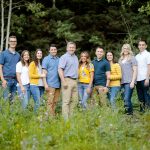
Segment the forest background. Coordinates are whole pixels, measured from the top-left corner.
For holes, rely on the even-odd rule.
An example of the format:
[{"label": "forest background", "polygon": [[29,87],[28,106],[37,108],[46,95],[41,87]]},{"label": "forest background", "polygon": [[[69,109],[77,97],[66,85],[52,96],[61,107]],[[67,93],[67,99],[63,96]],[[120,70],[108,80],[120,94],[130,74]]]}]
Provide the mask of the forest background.
[{"label": "forest background", "polygon": [[20,53],[24,49],[28,49],[31,51],[35,51],[36,48],[41,48],[45,53],[48,48],[50,43],[56,43],[59,50],[59,56],[65,52],[66,41],[73,41],[77,43],[77,54],[84,50],[91,52],[91,56],[94,57],[94,49],[97,45],[101,45],[105,50],[113,50],[118,58],[122,45],[125,43],[130,43],[132,47],[134,52],[137,53],[137,41],[141,38],[147,39],[148,45],[150,44],[150,24],[149,26],[150,18],[150,1],[146,0],[80,0],[1,0],[1,51],[8,47],[7,39],[9,34],[15,34],[18,39],[18,44],[17,49]]}]

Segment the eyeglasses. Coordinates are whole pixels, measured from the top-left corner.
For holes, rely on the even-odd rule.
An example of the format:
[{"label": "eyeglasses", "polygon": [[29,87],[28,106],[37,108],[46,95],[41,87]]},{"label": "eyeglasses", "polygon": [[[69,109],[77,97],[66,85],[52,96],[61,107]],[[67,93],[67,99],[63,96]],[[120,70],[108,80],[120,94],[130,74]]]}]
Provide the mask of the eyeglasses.
[{"label": "eyeglasses", "polygon": [[18,42],[16,41],[8,41],[12,43],[14,42]]}]

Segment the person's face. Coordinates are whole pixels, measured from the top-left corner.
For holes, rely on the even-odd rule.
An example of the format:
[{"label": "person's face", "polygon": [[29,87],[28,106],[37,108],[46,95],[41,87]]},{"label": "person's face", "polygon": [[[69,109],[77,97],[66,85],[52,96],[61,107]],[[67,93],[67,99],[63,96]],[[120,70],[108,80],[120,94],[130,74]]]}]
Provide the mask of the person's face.
[{"label": "person's face", "polygon": [[81,54],[81,61],[82,63],[87,62],[87,58],[86,54],[82,53],[84,54]]},{"label": "person's face", "polygon": [[124,55],[128,55],[129,53],[129,51],[127,47],[125,45],[123,48],[123,53]]},{"label": "person's face", "polygon": [[23,60],[26,61],[28,61],[30,57],[28,52],[25,52],[23,56]]},{"label": "person's face", "polygon": [[37,51],[37,52],[36,56],[38,60],[42,59],[42,51]]},{"label": "person's face", "polygon": [[12,48],[16,48],[17,43],[17,39],[15,38],[9,38],[9,47]]},{"label": "person's face", "polygon": [[140,51],[144,51],[147,47],[147,45],[144,41],[140,41],[138,45],[138,47]]},{"label": "person's face", "polygon": [[104,50],[101,48],[97,48],[96,53],[95,53],[98,59],[101,59],[104,55]]},{"label": "person's face", "polygon": [[106,56],[108,61],[110,62],[113,61],[113,54],[110,52],[108,52]]},{"label": "person's face", "polygon": [[50,50],[49,51],[52,56],[56,56],[57,54],[57,48],[55,47],[50,47]]},{"label": "person's face", "polygon": [[76,50],[76,46],[73,44],[69,44],[67,47],[67,52],[72,55],[73,54],[74,54]]}]

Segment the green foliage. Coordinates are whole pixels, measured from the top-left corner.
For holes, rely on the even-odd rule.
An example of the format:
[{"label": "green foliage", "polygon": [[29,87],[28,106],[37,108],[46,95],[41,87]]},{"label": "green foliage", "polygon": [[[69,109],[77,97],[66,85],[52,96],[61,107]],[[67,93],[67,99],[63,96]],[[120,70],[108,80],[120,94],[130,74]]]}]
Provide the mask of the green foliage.
[{"label": "green foliage", "polygon": [[9,104],[2,99],[0,101],[0,145],[1,149],[19,149],[28,150],[32,149],[41,150],[53,149],[62,150],[75,150],[79,149],[86,150],[112,149],[113,150],[120,149],[124,150],[129,149],[144,150],[148,150],[150,147],[149,135],[150,129],[150,112],[148,111],[142,115],[137,111],[137,107],[136,96],[134,96],[134,116],[128,116],[123,113],[123,103],[122,99],[118,98],[118,102],[117,104],[118,108],[114,111],[109,107],[101,107],[97,105],[92,107],[85,111],[78,108],[74,115],[68,121],[64,121],[60,113],[61,105],[60,101],[57,110],[58,113],[56,117],[50,117],[47,112],[45,104],[41,107],[36,115],[33,111],[33,101],[31,98],[30,104],[27,110],[23,111],[18,97],[13,105],[9,106]]}]

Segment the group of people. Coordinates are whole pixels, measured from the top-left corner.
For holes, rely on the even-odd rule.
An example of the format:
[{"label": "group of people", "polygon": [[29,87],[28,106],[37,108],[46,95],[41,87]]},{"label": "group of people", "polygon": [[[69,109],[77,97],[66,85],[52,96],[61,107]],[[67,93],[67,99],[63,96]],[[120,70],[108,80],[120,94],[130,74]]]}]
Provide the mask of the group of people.
[{"label": "group of people", "polygon": [[9,99],[10,103],[12,103],[17,89],[19,98],[22,103],[22,107],[26,109],[30,99],[30,94],[32,95],[34,102],[34,110],[37,111],[40,106],[44,92],[46,90],[47,102],[47,109],[51,115],[55,116],[55,109],[61,93],[62,99],[62,114],[65,119],[68,119],[73,113],[78,103],[80,104],[83,109],[87,109],[87,102],[89,97],[93,97],[94,93],[93,90],[99,97],[99,103],[103,105],[107,105],[107,99],[103,99],[104,96],[108,97],[110,104],[114,110],[116,107],[116,98],[118,93],[122,88],[125,111],[128,115],[133,113],[132,101],[131,100],[134,87],[136,85],[137,92],[140,103],[140,111],[144,112],[145,108],[150,108],[149,80],[150,72],[150,53],[146,50],[147,44],[145,40],[140,40],[138,43],[139,53],[134,57],[130,44],[123,44],[120,56],[121,56],[118,62],[115,61],[115,57],[113,51],[107,51],[105,55],[104,48],[98,47],[95,50],[95,59],[91,62],[89,53],[86,51],[82,51],[79,58],[75,55],[76,45],[74,42],[68,42],[66,48],[67,52],[59,58],[57,55],[57,47],[53,43],[49,48],[49,55],[42,59],[42,49],[36,49],[32,62],[30,62],[30,52],[27,50],[22,51],[21,56],[16,52],[17,38],[14,36],[9,36],[9,48],[0,54],[0,75],[2,83],[2,88],[4,89],[3,94],[4,99]]}]

